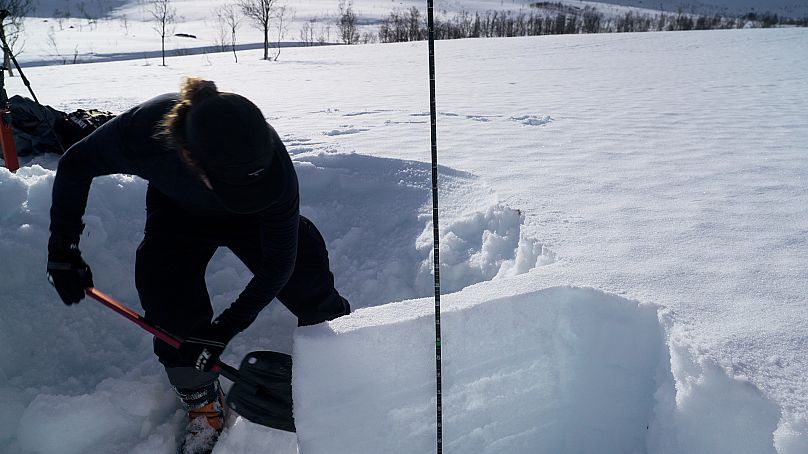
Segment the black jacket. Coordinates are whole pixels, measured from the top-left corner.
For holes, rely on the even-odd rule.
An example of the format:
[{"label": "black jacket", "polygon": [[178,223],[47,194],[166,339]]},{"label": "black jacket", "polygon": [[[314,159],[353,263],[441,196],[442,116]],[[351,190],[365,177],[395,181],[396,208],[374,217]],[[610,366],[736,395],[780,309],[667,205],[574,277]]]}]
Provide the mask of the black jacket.
[{"label": "black jacket", "polygon": [[259,195],[267,198],[268,208],[254,215],[239,215],[228,212],[204,183],[181,159],[177,150],[155,135],[162,118],[178,100],[177,94],[166,94],[143,103],[118,116],[69,149],[60,159],[53,187],[51,213],[51,237],[76,244],[84,227],[82,220],[92,179],[97,176],[120,173],[137,175],[171,199],[182,209],[196,216],[211,217],[219,221],[227,217],[250,216],[256,218],[261,227],[260,242],[262,265],[237,300],[218,319],[235,333],[244,330],[285,285],[293,271],[296,256],[299,215],[299,196],[297,176],[290,158],[285,149],[278,150],[278,156],[269,172],[276,184],[272,193]]}]

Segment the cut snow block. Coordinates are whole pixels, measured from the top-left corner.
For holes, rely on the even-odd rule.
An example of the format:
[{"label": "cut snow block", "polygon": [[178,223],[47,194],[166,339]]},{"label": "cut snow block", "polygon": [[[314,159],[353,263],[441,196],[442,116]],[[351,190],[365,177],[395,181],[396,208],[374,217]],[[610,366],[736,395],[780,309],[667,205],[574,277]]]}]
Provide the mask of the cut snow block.
[{"label": "cut snow block", "polygon": [[[645,453],[649,421],[653,420],[658,377],[670,368],[664,330],[659,323],[656,306],[645,305],[590,289],[556,288],[483,302],[469,290],[444,297],[443,330],[443,399],[444,447],[447,452],[468,453]],[[298,329],[294,345],[294,406],[300,453],[404,454],[434,452],[436,441],[435,359],[433,302],[426,298],[362,310],[327,324]]]}]

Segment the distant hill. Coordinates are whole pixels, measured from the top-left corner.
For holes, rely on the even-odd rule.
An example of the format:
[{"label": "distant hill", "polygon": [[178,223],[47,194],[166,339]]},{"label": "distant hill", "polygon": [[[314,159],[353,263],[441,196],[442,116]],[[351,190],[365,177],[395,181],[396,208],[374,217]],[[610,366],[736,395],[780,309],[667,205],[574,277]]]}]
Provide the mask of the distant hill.
[{"label": "distant hill", "polygon": [[[599,3],[604,3],[676,12],[680,10],[687,13],[704,14],[717,14],[737,16],[746,14],[750,12],[761,13],[768,12],[789,17],[798,18],[808,16],[808,0],[706,0],[702,1],[696,0],[600,0]],[[564,3],[585,3],[578,1],[567,1]]]}]

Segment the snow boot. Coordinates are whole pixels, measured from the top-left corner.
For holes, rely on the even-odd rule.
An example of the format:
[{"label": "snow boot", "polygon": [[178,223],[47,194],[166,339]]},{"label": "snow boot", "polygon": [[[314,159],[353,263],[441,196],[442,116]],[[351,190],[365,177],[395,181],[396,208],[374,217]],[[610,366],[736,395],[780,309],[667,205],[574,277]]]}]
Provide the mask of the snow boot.
[{"label": "snow boot", "polygon": [[226,415],[226,408],[223,395],[218,379],[205,387],[194,389],[174,388],[188,412],[188,421],[183,442],[180,450],[180,454],[207,454],[211,453],[219,436],[224,428]]}]

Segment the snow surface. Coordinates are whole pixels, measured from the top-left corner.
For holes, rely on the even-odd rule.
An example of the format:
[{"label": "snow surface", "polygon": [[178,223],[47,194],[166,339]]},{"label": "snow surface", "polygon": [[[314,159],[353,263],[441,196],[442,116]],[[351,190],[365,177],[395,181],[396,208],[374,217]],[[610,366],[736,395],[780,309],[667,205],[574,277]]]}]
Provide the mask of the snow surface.
[{"label": "snow surface", "polygon": [[[24,49],[17,59],[30,64],[65,64],[132,59],[148,64],[160,64],[161,37],[154,30],[154,21],[146,1],[100,0],[76,3],[69,0],[40,0],[31,17],[25,20],[22,36],[16,49]],[[177,19],[166,39],[166,55],[206,54],[214,51],[220,36],[215,10],[226,2],[219,0],[173,0],[171,4],[176,10]],[[322,36],[327,43],[342,43],[336,24],[338,20],[338,0],[296,0],[284,2],[289,8],[288,29],[283,38],[283,47],[301,45],[300,30],[306,23],[312,27],[315,39]],[[425,3],[421,0],[400,0],[396,2],[382,2],[374,0],[356,0],[353,7],[357,20],[357,28],[360,34],[366,31],[377,33],[380,21],[385,18],[395,9],[403,11],[415,7],[425,11]],[[532,0],[513,0],[506,2],[495,0],[436,1],[435,14],[439,17],[450,17],[461,11],[508,10],[514,12],[527,9]],[[263,33],[244,18],[237,29],[238,49],[259,49],[263,42]],[[599,3],[599,8],[605,12],[627,9]],[[278,31],[272,26],[270,41],[277,41]],[[193,36],[177,37],[175,32]],[[52,17],[58,11],[63,18]],[[225,41],[229,43],[229,29]]]},{"label": "snow surface", "polygon": [[[808,31],[780,29],[469,40],[437,43],[442,255],[445,296],[444,332],[445,440],[447,452],[718,453],[808,453],[808,306],[808,200],[805,146],[808,141]],[[430,294],[429,117],[425,42],[389,45],[289,49],[278,63],[259,62],[259,51],[244,51],[237,66],[227,53],[170,58],[168,68],[129,61],[25,69],[41,101],[63,110],[92,107],[119,112],[158,93],[175,90],[182,74],[199,74],[255,100],[285,140],[301,179],[302,209],[325,233],[338,284],[357,309],[355,315],[301,330],[281,305],[273,304],[230,345],[223,359],[236,364],[249,350],[272,349],[294,353],[297,436],[237,420],[221,439],[215,453],[430,452],[434,449],[434,341]],[[0,168],[0,284],[4,290],[0,330],[0,453],[174,453],[183,416],[152,352],[149,336],[90,301],[65,309],[43,277],[54,156],[26,159],[16,175]],[[134,251],[142,235],[145,182],[122,174],[94,181],[81,247],[100,288],[139,310],[133,283]],[[219,251],[208,269],[208,284],[218,311],[234,299],[251,276],[231,254]],[[9,93],[26,93],[20,78],[6,79]]]}]

